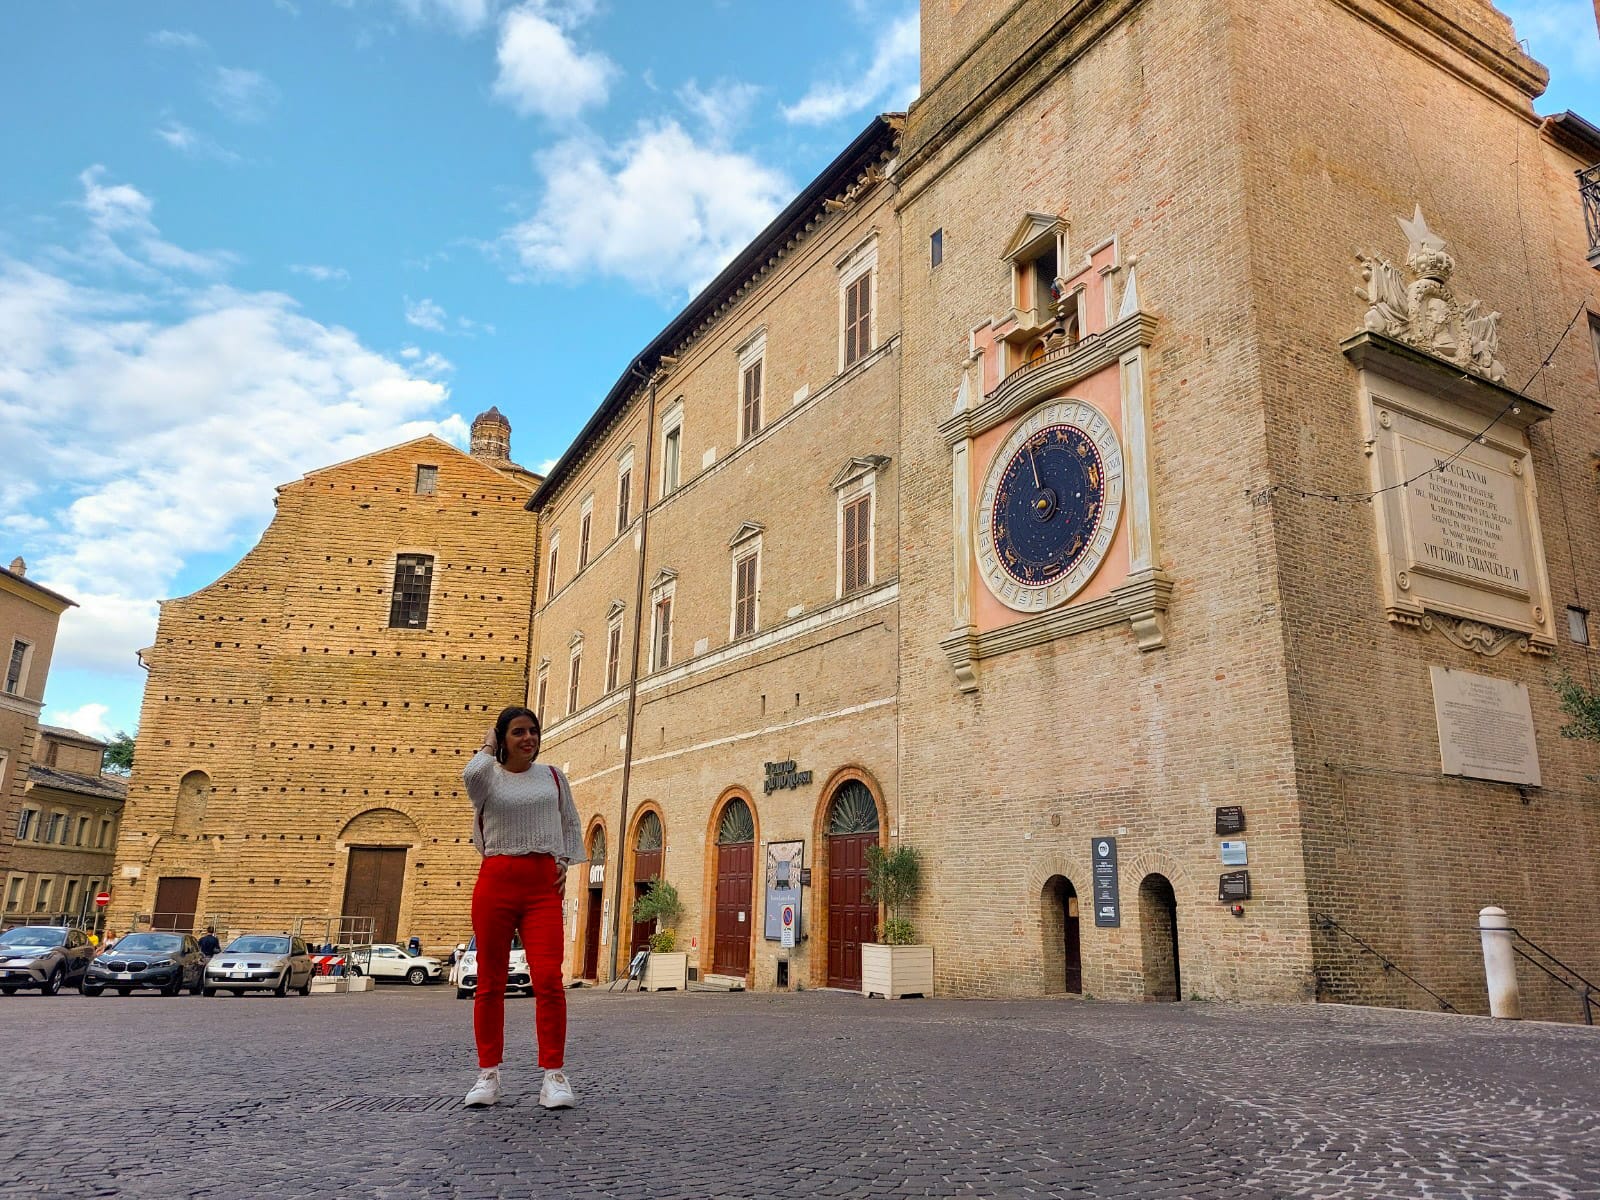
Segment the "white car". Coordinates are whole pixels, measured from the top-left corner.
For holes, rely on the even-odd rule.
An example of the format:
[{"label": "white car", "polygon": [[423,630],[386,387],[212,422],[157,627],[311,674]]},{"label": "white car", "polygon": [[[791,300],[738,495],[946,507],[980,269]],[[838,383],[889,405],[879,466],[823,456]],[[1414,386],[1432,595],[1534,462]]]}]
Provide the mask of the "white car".
[{"label": "white car", "polygon": [[417,986],[439,981],[443,975],[443,965],[437,958],[413,955],[397,944],[373,944],[371,948],[366,973],[376,980],[402,980]]},{"label": "white car", "polygon": [[[450,979],[456,986],[457,999],[467,999],[475,994],[477,982],[477,959],[476,940],[475,935],[465,946],[459,948],[457,963],[451,968]],[[510,953],[506,993],[518,992],[532,996],[531,977],[525,951],[518,935],[514,934]]]}]

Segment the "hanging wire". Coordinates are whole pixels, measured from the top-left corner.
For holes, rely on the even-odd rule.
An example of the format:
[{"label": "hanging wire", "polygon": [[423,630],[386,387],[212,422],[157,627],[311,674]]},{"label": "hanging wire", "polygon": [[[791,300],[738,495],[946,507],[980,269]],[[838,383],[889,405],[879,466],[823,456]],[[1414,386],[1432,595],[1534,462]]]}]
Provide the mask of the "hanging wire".
[{"label": "hanging wire", "polygon": [[[1247,494],[1254,498],[1267,499],[1280,492],[1306,499],[1322,500],[1335,503],[1369,503],[1373,498],[1391,491],[1405,488],[1433,474],[1443,471],[1452,465],[1474,445],[1480,442],[1507,414],[1518,411],[1522,399],[1520,395],[1510,401],[1474,436],[1445,459],[1436,461],[1435,465],[1407,479],[1370,491],[1338,494],[1302,489],[1290,484],[1276,483],[1249,490]],[[1579,304],[1567,326],[1550,350],[1519,391],[1524,393],[1549,365],[1587,308],[1587,301]],[[1465,382],[1478,382],[1471,376],[1461,372],[1458,377]]]}]

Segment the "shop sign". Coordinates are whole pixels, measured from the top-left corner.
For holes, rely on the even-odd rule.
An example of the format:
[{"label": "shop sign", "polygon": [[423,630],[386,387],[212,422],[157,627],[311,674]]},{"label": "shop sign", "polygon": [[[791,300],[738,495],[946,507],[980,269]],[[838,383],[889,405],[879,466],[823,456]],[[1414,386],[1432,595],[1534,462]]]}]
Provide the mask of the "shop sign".
[{"label": "shop sign", "polygon": [[807,785],[812,782],[812,772],[808,770],[802,771],[797,769],[795,760],[786,760],[779,762],[766,762],[764,766],[765,772],[764,793],[769,794],[777,790],[792,789]]}]

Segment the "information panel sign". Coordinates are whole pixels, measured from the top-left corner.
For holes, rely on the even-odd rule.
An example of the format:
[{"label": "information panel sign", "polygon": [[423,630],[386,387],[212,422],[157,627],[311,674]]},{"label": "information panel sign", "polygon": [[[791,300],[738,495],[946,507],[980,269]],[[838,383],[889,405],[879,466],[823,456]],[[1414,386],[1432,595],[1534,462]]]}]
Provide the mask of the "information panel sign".
[{"label": "information panel sign", "polygon": [[1115,837],[1103,837],[1092,840],[1092,877],[1095,925],[1099,927],[1120,927],[1120,901],[1117,864],[1116,841]]}]

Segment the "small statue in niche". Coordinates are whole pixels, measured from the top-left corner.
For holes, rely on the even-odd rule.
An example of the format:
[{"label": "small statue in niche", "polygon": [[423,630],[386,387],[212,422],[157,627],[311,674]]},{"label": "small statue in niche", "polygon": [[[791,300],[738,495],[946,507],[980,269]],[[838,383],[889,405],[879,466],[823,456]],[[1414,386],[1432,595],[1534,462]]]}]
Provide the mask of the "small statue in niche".
[{"label": "small statue in niche", "polygon": [[1448,283],[1455,265],[1444,241],[1430,230],[1418,205],[1411,220],[1398,220],[1410,243],[1405,262],[1411,281],[1387,259],[1359,254],[1364,285],[1356,291],[1369,306],[1363,321],[1363,328],[1402,341],[1497,382],[1504,380],[1504,365],[1498,361],[1498,312],[1483,313],[1480,300],[1463,307]]}]

